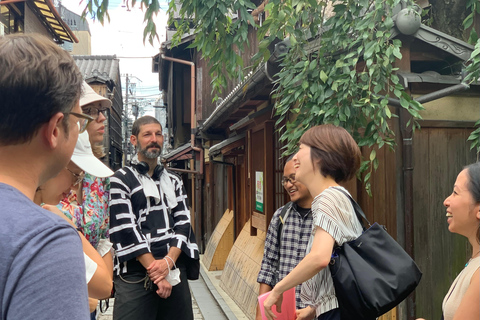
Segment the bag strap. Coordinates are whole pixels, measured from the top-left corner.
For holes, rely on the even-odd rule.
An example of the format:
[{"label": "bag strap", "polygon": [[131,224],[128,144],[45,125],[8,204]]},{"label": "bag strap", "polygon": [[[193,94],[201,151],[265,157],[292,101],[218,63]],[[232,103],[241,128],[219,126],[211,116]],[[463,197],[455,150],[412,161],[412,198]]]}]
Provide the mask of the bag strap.
[{"label": "bag strap", "polygon": [[368,226],[371,226],[370,222],[369,222],[360,206],[358,204],[349,194],[340,188],[336,188],[336,189],[344,194],[349,198],[351,202],[357,217],[363,229],[366,230],[367,228],[364,224],[363,220],[365,220],[367,222]]},{"label": "bag strap", "polygon": [[283,207],[279,217],[279,221],[277,233],[277,238],[278,248],[280,248],[281,239],[284,222],[286,218],[288,210],[290,209],[293,203],[292,200],[285,205]]}]

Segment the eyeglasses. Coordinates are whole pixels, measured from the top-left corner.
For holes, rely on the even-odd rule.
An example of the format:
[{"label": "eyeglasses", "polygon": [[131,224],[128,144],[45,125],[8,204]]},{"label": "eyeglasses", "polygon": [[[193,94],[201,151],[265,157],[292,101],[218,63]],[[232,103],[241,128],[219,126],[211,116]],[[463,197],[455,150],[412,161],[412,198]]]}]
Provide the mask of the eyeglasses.
[{"label": "eyeglasses", "polygon": [[82,108],[83,113],[88,115],[94,118],[95,120],[98,119],[99,115],[102,114],[105,118],[106,116],[106,112],[108,108],[102,108],[89,107],[85,108]]},{"label": "eyeglasses", "polygon": [[95,119],[88,115],[84,114],[77,113],[73,112],[68,112],[63,114],[69,114],[79,118],[78,123],[79,133],[81,133],[85,132],[88,126],[91,122],[95,120]]},{"label": "eyeglasses", "polygon": [[295,184],[296,180],[295,181],[295,176],[291,176],[289,177],[283,177],[281,181],[282,185],[285,186],[289,181],[291,184]]},{"label": "eyeglasses", "polygon": [[76,179],[75,182],[71,185],[76,186],[81,182],[83,181],[85,174],[86,173],[82,171],[80,174],[78,174],[72,171],[67,167],[64,169],[67,169],[73,176]]}]

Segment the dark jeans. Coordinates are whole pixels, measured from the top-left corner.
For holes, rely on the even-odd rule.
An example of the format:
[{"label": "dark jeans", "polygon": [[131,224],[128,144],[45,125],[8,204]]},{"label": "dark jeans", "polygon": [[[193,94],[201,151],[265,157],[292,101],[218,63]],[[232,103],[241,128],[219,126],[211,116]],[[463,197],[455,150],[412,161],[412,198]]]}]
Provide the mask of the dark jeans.
[{"label": "dark jeans", "polygon": [[336,308],[329,311],[320,315],[317,319],[320,320],[341,320],[340,309]]},{"label": "dark jeans", "polygon": [[122,280],[119,276],[115,276],[114,282],[115,288],[115,300],[113,312],[113,320],[170,320],[174,319],[183,320],[193,320],[193,315],[191,295],[187,280],[185,261],[182,254],[176,264],[180,271],[181,283],[173,287],[171,294],[167,299],[163,299],[158,296],[156,292],[157,287],[155,285],[153,291],[144,289],[144,281],[140,281],[146,277],[146,273],[122,274],[122,278],[129,282],[138,282],[136,283],[128,283]]}]

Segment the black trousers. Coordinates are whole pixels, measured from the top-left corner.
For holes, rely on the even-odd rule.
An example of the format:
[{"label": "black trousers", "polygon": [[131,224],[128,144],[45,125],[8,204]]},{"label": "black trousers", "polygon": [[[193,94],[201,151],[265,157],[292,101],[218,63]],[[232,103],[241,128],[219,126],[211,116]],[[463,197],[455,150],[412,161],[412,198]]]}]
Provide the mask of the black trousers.
[{"label": "black trousers", "polygon": [[157,287],[154,285],[154,290],[145,289],[144,285],[146,273],[123,274],[121,278],[116,275],[114,279],[115,291],[115,300],[113,314],[113,320],[193,320],[193,315],[191,295],[187,280],[185,260],[179,258],[176,264],[180,271],[181,283],[173,287],[170,297],[163,299],[158,296],[156,292]]},{"label": "black trousers", "polygon": [[340,309],[336,308],[329,311],[320,315],[317,319],[320,320],[341,320]]}]

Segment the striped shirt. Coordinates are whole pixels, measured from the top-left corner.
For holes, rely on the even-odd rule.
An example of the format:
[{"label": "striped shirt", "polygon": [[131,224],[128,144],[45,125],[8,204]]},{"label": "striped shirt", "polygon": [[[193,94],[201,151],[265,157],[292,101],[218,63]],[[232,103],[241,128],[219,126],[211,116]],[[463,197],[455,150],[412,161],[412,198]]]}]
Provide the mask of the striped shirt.
[{"label": "striped shirt", "polygon": [[[306,249],[311,232],[312,220],[312,215],[310,211],[302,216],[299,212],[298,206],[295,203],[287,211],[285,223],[282,229],[282,235],[280,249],[278,241],[278,226],[280,222],[279,217],[283,207],[279,208],[272,217],[267,233],[265,241],[264,253],[259,274],[257,278],[257,283],[264,283],[272,287],[290,273],[305,255]],[[296,286],[296,303],[297,309],[306,308],[300,298],[301,285]]]},{"label": "striped shirt", "polygon": [[186,203],[187,198],[182,181],[177,175],[166,170],[161,175],[167,174],[171,181],[174,189],[177,203],[173,208],[168,207],[165,196],[160,187],[159,178],[155,183],[160,191],[160,200],[157,204],[154,199],[146,197],[139,179],[139,172],[128,166],[118,170],[110,180],[111,185],[110,194],[110,238],[116,250],[114,271],[118,274],[123,274],[129,272],[145,272],[145,268],[135,258],[150,251],[156,259],[163,258],[172,246],[179,248],[190,258],[199,259],[198,249],[190,223],[190,213]]},{"label": "striped shirt", "polygon": [[[343,187],[331,187],[326,189],[320,194],[315,197],[312,203],[313,220],[312,233],[307,248],[307,254],[311,251],[314,236],[317,227],[321,228],[331,235],[339,246],[346,242],[356,239],[362,232],[362,227],[356,215],[350,200],[346,195],[338,190],[341,189],[348,193]],[[339,307],[336,297],[333,282],[329,268],[328,267],[323,269],[313,277],[302,284],[301,298],[306,305],[316,306],[316,312],[317,316]]]}]

